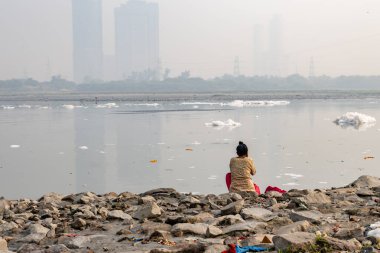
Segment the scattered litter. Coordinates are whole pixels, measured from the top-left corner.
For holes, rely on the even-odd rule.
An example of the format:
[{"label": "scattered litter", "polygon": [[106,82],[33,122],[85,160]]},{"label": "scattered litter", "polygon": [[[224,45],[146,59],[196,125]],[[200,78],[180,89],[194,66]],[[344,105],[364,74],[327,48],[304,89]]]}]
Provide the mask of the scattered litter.
[{"label": "scattered litter", "polygon": [[193,151],[193,149],[191,148],[187,148],[184,150],[189,151]]},{"label": "scattered litter", "polygon": [[20,145],[18,145],[12,144],[14,145],[10,145],[10,148],[20,148]]},{"label": "scattered litter", "polygon": [[369,231],[367,235],[369,237],[374,237],[378,239],[380,238],[380,228],[376,228],[376,229]]},{"label": "scattered litter", "polygon": [[150,163],[157,163],[159,161],[155,160],[150,160]]},{"label": "scattered litter", "polygon": [[79,149],[84,150],[88,150],[88,147],[86,146],[80,146]]},{"label": "scattered litter", "polygon": [[175,242],[171,241],[170,241],[167,239],[163,239],[157,242],[159,243],[159,244],[167,246],[175,246],[176,244]]},{"label": "scattered litter", "polygon": [[353,127],[356,129],[360,129],[365,130],[375,125],[376,121],[377,120],[373,117],[363,114],[356,112],[347,112],[347,113],[338,118],[334,121],[334,123],[342,127],[342,128]]},{"label": "scattered litter", "polygon": [[362,159],[366,160],[369,159],[374,159],[376,157],[372,156],[366,156]]},{"label": "scattered litter", "polygon": [[372,229],[375,229],[380,228],[380,221],[376,222],[375,223],[370,225],[371,230]]}]

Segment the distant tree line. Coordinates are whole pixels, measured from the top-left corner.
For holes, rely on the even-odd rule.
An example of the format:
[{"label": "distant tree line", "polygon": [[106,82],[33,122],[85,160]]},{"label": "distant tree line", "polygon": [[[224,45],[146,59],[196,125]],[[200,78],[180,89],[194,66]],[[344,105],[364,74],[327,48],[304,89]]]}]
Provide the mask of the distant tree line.
[{"label": "distant tree line", "polygon": [[285,77],[263,76],[238,76],[226,75],[212,79],[205,79],[193,77],[188,73],[174,78],[166,78],[163,80],[143,80],[129,79],[117,81],[111,81],[107,82],[95,81],[78,84],[64,79],[58,76],[54,76],[50,81],[45,82],[41,82],[31,79],[16,79],[0,81],[0,91],[7,92],[219,92],[242,91],[287,90],[380,90],[380,76],[342,76],[336,77],[322,76],[306,78],[300,75],[292,75]]}]

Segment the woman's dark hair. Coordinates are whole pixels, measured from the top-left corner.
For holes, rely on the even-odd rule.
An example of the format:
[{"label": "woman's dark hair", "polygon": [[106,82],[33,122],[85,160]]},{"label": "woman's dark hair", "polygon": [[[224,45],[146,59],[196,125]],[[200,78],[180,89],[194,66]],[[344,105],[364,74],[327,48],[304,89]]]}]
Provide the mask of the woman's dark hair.
[{"label": "woman's dark hair", "polygon": [[236,151],[238,156],[247,156],[248,154],[248,147],[241,141],[239,141],[239,145],[237,146]]}]

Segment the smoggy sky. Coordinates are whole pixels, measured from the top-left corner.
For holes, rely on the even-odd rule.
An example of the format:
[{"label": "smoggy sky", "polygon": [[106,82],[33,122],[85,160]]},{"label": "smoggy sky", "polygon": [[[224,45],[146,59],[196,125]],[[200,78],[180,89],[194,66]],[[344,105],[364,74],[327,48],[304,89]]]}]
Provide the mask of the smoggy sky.
[{"label": "smoggy sky", "polygon": [[[297,73],[308,76],[311,56],[314,60],[315,75],[380,75],[380,0],[158,0],[160,11],[160,57],[163,68],[170,68],[172,77],[185,70],[191,70],[191,75],[208,78],[233,72],[235,55],[240,58],[240,74],[251,75],[253,71],[253,28],[255,24],[261,24],[265,30],[272,17],[277,14],[281,16],[283,37],[281,42],[283,62],[281,68],[281,75]],[[41,80],[47,79],[49,75],[59,74],[68,79],[72,79],[72,43],[71,0],[0,0],[0,79],[20,78],[26,76]],[[111,55],[114,51],[113,9],[126,0],[103,0],[104,36],[104,55]]]}]

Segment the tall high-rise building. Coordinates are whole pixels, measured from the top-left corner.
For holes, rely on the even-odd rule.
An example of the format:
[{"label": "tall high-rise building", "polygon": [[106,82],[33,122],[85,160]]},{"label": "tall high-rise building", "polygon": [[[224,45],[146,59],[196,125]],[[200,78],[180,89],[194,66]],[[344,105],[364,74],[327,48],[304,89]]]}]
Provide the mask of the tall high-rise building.
[{"label": "tall high-rise building", "polygon": [[124,78],[137,77],[145,79],[152,79],[157,78],[159,70],[159,11],[157,3],[152,3],[139,0],[131,0],[115,10],[115,52],[118,76],[118,78]]},{"label": "tall high-rise building", "polygon": [[73,68],[74,80],[77,82],[82,82],[100,79],[102,79],[103,46],[102,19],[102,0],[72,0],[72,12],[73,34]]},{"label": "tall high-rise building", "polygon": [[268,60],[269,62],[268,67],[269,71],[268,71],[270,75],[279,76],[282,74],[281,68],[282,66],[282,56],[283,58],[282,45],[283,41],[282,36],[282,19],[280,15],[276,15],[271,19],[269,27],[269,37]]}]

